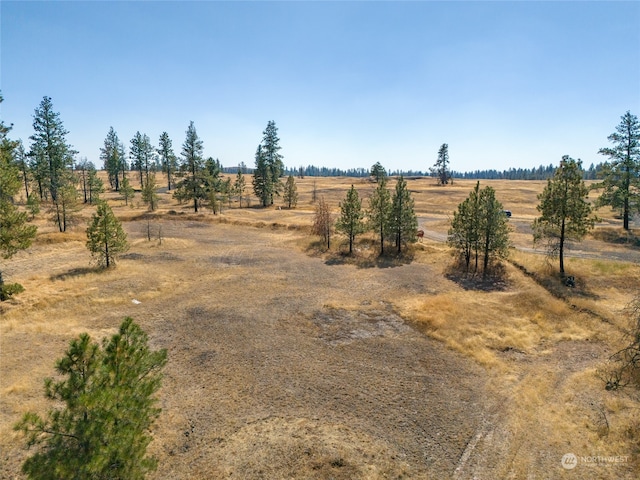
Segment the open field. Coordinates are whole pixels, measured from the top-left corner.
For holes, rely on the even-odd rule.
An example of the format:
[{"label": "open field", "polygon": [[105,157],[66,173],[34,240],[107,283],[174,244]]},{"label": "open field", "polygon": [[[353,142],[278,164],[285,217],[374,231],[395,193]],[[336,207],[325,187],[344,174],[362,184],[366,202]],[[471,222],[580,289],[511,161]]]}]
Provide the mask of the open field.
[{"label": "open field", "polygon": [[[312,185],[335,209],[352,182],[365,198],[374,185],[363,179],[308,178],[297,180],[300,196],[297,209],[228,208],[216,216],[206,209],[196,215],[163,192],[160,210],[147,216],[137,196],[131,209],[113,194],[106,195],[128,233],[131,247],[113,270],[99,271],[90,268],[90,256],[84,245],[84,225],[92,210],[83,210],[84,220],[71,232],[61,235],[39,218],[40,234],[34,246],[2,264],[6,280],[23,283],[26,291],[0,308],[0,479],[16,478],[27,452],[11,427],[26,410],[47,411],[42,385],[73,336],[85,331],[98,339],[114,332],[124,316],[132,316],[148,333],[154,348],[168,348],[168,363],[160,396],[163,411],[154,429],[153,453],[160,459],[156,479],[227,478],[317,478],[552,479],[561,478],[634,479],[640,477],[640,426],[637,397],[631,392],[606,392],[596,372],[618,345],[625,322],[621,310],[637,295],[640,282],[639,247],[620,241],[620,221],[603,209],[597,232],[576,248],[585,255],[567,259],[568,274],[576,275],[577,289],[563,288],[541,256],[531,252],[530,224],[544,182],[486,181],[513,215],[515,249],[502,282],[477,290],[450,271],[451,256],[443,243],[427,238],[403,258],[377,258],[374,242],[365,236],[357,242],[355,258],[344,257],[340,240],[331,252],[323,252],[310,234]],[[448,217],[476,182],[467,181],[437,188],[430,179],[409,180],[422,228],[445,235]],[[568,452],[580,459],[575,470],[564,470],[559,460]],[[626,457],[617,463],[581,461],[580,457]]]}]

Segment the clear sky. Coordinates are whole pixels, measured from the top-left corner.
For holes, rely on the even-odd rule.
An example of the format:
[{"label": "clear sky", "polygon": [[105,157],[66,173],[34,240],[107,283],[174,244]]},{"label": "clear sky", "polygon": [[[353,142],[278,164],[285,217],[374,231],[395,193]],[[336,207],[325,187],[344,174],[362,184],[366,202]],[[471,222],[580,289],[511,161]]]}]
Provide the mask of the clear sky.
[{"label": "clear sky", "polygon": [[234,166],[243,161],[253,167],[255,151],[269,119],[276,121],[286,166],[370,167],[377,160],[389,169],[426,170],[436,162],[439,145],[448,143],[452,169],[463,171],[557,164],[564,154],[582,159],[586,166],[606,159],[597,153],[627,110],[640,116],[640,2],[415,1],[411,2],[276,2],[70,1],[0,1],[0,87],[5,100],[1,108],[3,122],[15,124],[10,138],[21,138],[28,149],[34,110],[45,96],[50,96],[69,133],[68,142],[100,168],[99,150],[111,125],[127,147],[137,130],[148,135],[156,146],[161,133],[167,130],[178,154],[191,119],[204,143],[205,155],[219,158],[224,166]]}]

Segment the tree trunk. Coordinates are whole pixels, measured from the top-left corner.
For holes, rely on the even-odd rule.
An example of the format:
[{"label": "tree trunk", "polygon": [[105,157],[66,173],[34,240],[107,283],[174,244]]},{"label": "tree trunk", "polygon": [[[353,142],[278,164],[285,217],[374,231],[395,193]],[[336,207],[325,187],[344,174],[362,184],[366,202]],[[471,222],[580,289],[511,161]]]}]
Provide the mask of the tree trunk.
[{"label": "tree trunk", "polygon": [[484,256],[483,269],[483,278],[486,278],[488,267],[489,257],[490,237],[488,233],[488,231],[485,238]]},{"label": "tree trunk", "polygon": [[563,217],[561,226],[560,243],[559,250],[560,270],[560,274],[564,277],[565,270],[564,269],[564,253],[565,231],[565,220]]}]

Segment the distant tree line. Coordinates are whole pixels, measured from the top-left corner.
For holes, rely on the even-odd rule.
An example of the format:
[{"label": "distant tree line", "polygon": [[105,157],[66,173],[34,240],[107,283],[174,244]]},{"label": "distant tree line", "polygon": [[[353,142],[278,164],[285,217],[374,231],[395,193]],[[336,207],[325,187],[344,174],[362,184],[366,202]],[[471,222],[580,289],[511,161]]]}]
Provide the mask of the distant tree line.
[{"label": "distant tree line", "polygon": [[[529,168],[512,168],[504,170],[489,169],[464,172],[454,170],[450,171],[450,178],[458,179],[487,180],[547,180],[553,177],[556,167],[552,164]],[[284,168],[284,174],[302,177],[306,176],[331,177],[348,177],[365,178],[371,176],[371,169],[359,168],[344,169],[332,167],[322,167],[311,165],[305,167],[291,168]],[[432,177],[439,178],[437,174],[430,171],[394,169],[387,171],[387,176],[398,177],[402,175],[406,178],[413,177]],[[596,180],[603,170],[604,163],[591,164],[589,168],[583,171],[583,180]],[[226,173],[236,173],[240,167],[229,167],[222,169]],[[246,173],[251,173],[252,169],[247,169]]]},{"label": "distant tree line", "polygon": [[[542,165],[536,168],[526,169],[528,168],[512,168],[500,171],[494,169],[484,170],[478,170],[471,172],[461,172],[453,171],[452,176],[456,178],[467,179],[482,179],[529,180],[547,180],[553,177],[555,172],[556,168],[552,163],[546,166]],[[584,180],[596,180],[603,170],[604,163],[593,164],[593,162],[587,170],[581,170]]]}]

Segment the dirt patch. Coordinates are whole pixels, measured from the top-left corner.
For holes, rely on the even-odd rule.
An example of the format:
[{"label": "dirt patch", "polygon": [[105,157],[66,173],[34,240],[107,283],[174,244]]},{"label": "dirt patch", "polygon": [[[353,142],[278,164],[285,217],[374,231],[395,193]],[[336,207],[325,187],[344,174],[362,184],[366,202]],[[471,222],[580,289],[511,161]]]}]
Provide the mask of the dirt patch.
[{"label": "dirt patch", "polygon": [[409,328],[400,317],[390,312],[376,311],[365,311],[361,310],[349,311],[342,309],[327,308],[313,315],[312,322],[318,329],[318,337],[330,345],[338,345],[351,343],[358,340],[362,340],[373,337],[389,337],[406,332]]}]

